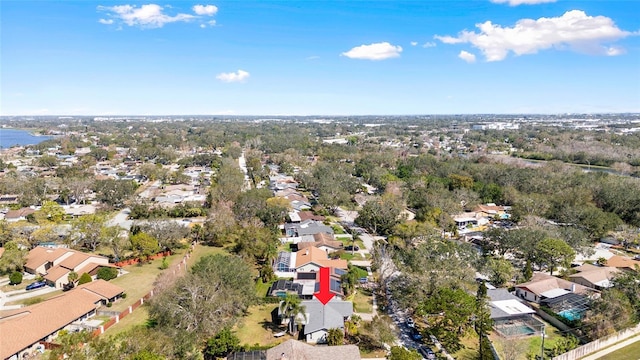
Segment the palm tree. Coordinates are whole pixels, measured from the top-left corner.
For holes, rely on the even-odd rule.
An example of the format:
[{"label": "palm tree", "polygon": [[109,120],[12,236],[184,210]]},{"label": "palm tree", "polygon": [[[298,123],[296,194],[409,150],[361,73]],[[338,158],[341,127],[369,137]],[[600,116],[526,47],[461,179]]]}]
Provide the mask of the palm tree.
[{"label": "palm tree", "polygon": [[283,318],[288,318],[288,330],[292,336],[296,331],[297,333],[296,321],[301,314],[306,322],[306,318],[305,307],[301,305],[301,300],[296,295],[288,294],[280,304],[279,310]]},{"label": "palm tree", "polygon": [[68,282],[76,284],[75,283],[78,279],[79,277],[77,273],[73,271],[71,271],[68,275]]},{"label": "palm tree", "polygon": [[358,232],[356,229],[352,229],[350,230],[351,238],[351,255],[354,255],[355,249],[355,245],[358,238],[359,233]]}]

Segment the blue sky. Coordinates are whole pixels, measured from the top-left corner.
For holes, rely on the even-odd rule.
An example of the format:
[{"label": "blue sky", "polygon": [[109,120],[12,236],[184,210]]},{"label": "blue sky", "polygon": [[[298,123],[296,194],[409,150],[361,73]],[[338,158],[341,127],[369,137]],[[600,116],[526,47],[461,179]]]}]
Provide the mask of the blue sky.
[{"label": "blue sky", "polygon": [[316,115],[616,112],[640,112],[640,1],[487,0],[463,1],[198,1],[4,1],[0,1],[0,115],[160,115],[165,114]]}]

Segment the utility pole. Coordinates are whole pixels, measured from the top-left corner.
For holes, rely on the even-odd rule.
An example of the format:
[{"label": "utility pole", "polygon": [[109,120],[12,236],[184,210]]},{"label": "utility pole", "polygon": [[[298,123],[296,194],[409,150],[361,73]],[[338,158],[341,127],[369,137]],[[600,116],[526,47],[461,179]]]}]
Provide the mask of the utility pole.
[{"label": "utility pole", "polygon": [[542,328],[542,335],[541,333],[542,338],[541,351],[541,355],[540,359],[543,360],[544,360],[544,349],[545,331],[545,326],[543,323]]}]

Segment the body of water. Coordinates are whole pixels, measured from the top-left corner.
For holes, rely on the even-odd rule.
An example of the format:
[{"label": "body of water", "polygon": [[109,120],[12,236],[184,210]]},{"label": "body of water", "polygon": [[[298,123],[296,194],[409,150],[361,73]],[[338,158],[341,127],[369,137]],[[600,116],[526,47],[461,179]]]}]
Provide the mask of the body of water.
[{"label": "body of water", "polygon": [[52,138],[52,136],[35,136],[25,130],[15,129],[10,129],[0,128],[0,148],[9,148],[14,146],[18,146],[33,145]]}]

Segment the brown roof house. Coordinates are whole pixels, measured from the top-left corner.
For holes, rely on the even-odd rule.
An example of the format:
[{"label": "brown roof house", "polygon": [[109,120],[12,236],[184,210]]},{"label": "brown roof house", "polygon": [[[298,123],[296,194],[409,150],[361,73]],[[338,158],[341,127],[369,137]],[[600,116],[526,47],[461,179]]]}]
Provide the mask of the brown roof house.
[{"label": "brown roof house", "polygon": [[333,268],[347,270],[348,268],[348,264],[347,260],[337,259],[333,260],[328,258],[327,252],[315,247],[309,247],[295,253],[295,266],[296,272],[318,272],[321,267]]},{"label": "brown roof house", "polygon": [[20,221],[27,220],[27,216],[32,214],[35,213],[35,209],[29,208],[30,207],[26,207],[16,210],[9,210],[5,215],[4,219],[8,222],[15,222]]},{"label": "brown roof house", "polygon": [[304,241],[305,239],[304,237],[302,241],[298,242],[297,245],[298,249],[301,250],[311,247],[315,247],[329,253],[343,249],[343,242],[335,240],[332,234],[322,233],[317,233],[312,236],[313,241]]},{"label": "brown roof house", "polygon": [[516,296],[531,302],[535,302],[540,303],[542,300],[554,298],[570,293],[580,294],[589,296],[600,293],[597,290],[572,282],[543,273],[534,273],[531,281],[516,285]]},{"label": "brown roof house", "polygon": [[622,270],[626,270],[630,271],[631,270],[640,271],[640,261],[636,260],[630,258],[617,255],[615,255],[607,260],[606,266],[618,268]]},{"label": "brown roof house", "polygon": [[621,271],[614,267],[601,266],[597,266],[589,264],[585,264],[574,268],[578,272],[569,276],[570,281],[581,285],[600,290],[611,287],[612,286],[611,279]]},{"label": "brown roof house", "polygon": [[37,352],[40,341],[51,341],[62,329],[84,329],[90,326],[83,321],[95,315],[98,308],[112,299],[119,297],[125,290],[103,280],[98,280],[81,286],[76,289],[33,305],[14,310],[0,312],[0,359],[21,359]]},{"label": "brown roof house", "polygon": [[54,248],[36,247],[28,253],[25,269],[29,273],[42,275],[47,282],[57,288],[62,288],[64,284],[68,283],[68,274],[73,271],[80,275],[87,273],[95,278],[100,267],[116,267],[110,264],[108,258],[102,256],[80,252],[75,250],[64,248]]}]

